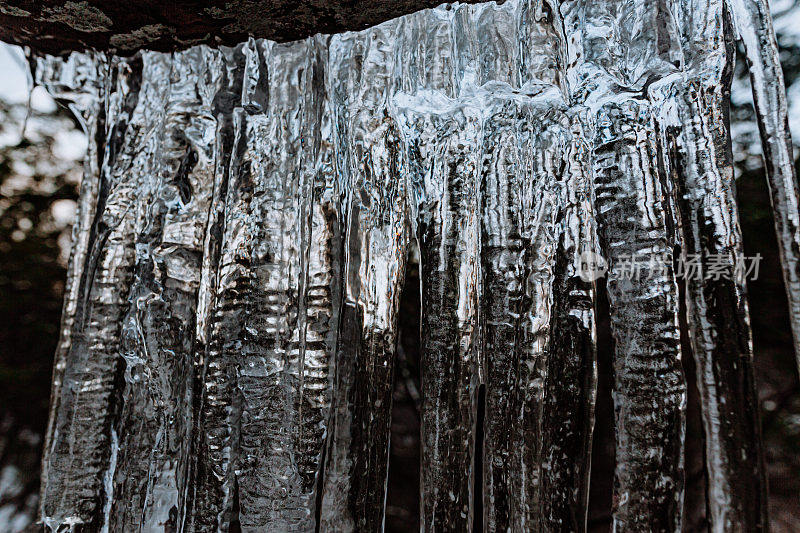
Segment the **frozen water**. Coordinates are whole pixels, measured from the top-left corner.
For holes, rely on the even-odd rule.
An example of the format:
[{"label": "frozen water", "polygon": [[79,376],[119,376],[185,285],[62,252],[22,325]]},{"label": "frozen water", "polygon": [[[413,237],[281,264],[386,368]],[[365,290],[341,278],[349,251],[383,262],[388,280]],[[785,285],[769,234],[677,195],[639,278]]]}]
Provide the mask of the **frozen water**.
[{"label": "frozen water", "polygon": [[[596,252],[609,264],[608,287],[615,352],[616,462],[613,524],[618,531],[678,531],[682,523],[685,383],[681,368],[679,294],[686,293],[687,321],[703,404],[712,530],[757,530],[767,518],[744,279],[678,276],[677,267],[696,256],[733,268],[742,250],[734,192],[727,114],[733,59],[731,13],[750,60],[795,329],[800,326],[798,195],[791,164],[785,100],[769,13],[757,0],[561,1],[508,0],[504,4],[448,5],[405,16],[370,29],[282,44],[255,39],[234,48],[197,47],[174,54],[143,52],[129,58],[90,54],[36,60],[38,81],[74,107],[90,138],[54,378],[52,416],[47,438],[41,520],[52,528],[85,524],[92,530],[227,530],[235,520],[244,531],[372,531],[383,528],[394,348],[406,257],[415,239],[420,251],[422,319],[422,528],[471,531],[475,492],[481,494],[487,531],[585,530],[594,401],[595,283],[583,274],[582,257]],[[484,447],[475,448],[479,388],[485,387]],[[623,273],[631,256],[646,265],[636,278]],[[475,455],[483,453],[483,486],[475,486]]]}]

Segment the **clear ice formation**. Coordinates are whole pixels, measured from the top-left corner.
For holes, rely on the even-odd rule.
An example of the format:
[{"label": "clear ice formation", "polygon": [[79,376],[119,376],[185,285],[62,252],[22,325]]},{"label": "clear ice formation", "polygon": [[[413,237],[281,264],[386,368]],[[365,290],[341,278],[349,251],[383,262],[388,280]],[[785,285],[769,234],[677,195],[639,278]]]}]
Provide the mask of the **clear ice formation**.
[{"label": "clear ice formation", "polygon": [[[172,54],[143,52],[128,58],[92,53],[34,59],[38,81],[75,109],[91,139],[76,225],[44,461],[41,519],[52,531],[226,531],[234,518],[244,531],[375,531],[383,528],[393,365],[399,299],[409,250],[418,245],[422,287],[422,530],[471,531],[475,494],[482,495],[485,531],[585,531],[595,384],[595,283],[580,276],[582,255],[598,252],[610,264],[607,283],[614,340],[616,459],[613,518],[616,531],[679,531],[683,504],[684,383],[679,312],[682,297],[702,401],[708,486],[708,515],[713,532],[766,529],[765,483],[752,369],[752,346],[743,279],[678,276],[677,261],[698,253],[733,265],[742,250],[734,192],[727,113],[735,31],[742,37],[750,65],[796,340],[800,335],[800,222],[782,77],[765,0],[507,0],[504,4],[448,5],[408,15],[366,30],[282,44],[255,39],[233,48],[198,47]],[[615,268],[633,254],[655,266],[636,280]],[[477,402],[485,401],[483,447],[476,447]],[[481,476],[475,473],[475,454],[483,453]]]}]

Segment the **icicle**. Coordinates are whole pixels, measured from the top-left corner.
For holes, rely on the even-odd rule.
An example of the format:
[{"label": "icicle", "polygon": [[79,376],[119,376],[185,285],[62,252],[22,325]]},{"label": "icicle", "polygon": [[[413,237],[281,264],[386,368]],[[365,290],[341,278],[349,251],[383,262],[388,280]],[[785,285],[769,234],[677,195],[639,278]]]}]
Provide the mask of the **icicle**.
[{"label": "icicle", "polygon": [[[600,241],[609,263],[608,286],[612,328],[616,343],[614,368],[615,376],[614,399],[617,435],[614,521],[617,530],[634,531],[642,529],[680,529],[683,477],[682,464],[685,388],[681,367],[677,311],[677,288],[673,270],[672,241],[666,227],[668,215],[661,204],[664,194],[658,169],[653,164],[655,152],[649,104],[630,99],[605,105],[598,113],[598,131],[594,151],[594,174]],[[649,266],[626,275],[627,262]]]},{"label": "icicle", "polygon": [[241,103],[245,61],[240,47],[235,49],[225,48],[220,49],[220,86],[211,106],[216,122],[215,142],[209,144],[214,160],[213,190],[208,221],[204,237],[203,254],[197,305],[192,396],[193,416],[191,446],[194,459],[188,466],[185,507],[182,512],[179,530],[192,531],[199,528],[215,529],[221,519],[229,519],[226,514],[233,500],[228,497],[231,447],[226,406],[237,407],[231,400],[229,369],[225,360],[221,359],[219,342],[210,343],[209,338],[221,326],[216,306],[225,303],[230,296],[220,284],[222,249],[227,234],[228,198],[229,182],[236,183],[241,167],[241,127],[243,110],[236,107]]},{"label": "icicle", "polygon": [[699,0],[682,5],[681,40],[686,43],[705,42],[705,49],[684,46],[683,76],[652,84],[648,92],[659,110],[657,118],[661,137],[661,160],[674,186],[676,208],[680,216],[683,241],[682,258],[685,265],[700,258],[702,265],[722,264],[730,275],[718,276],[710,272],[685,273],[683,281],[686,290],[687,312],[702,408],[708,489],[706,506],[712,531],[730,531],[737,528],[752,531],[763,529],[766,523],[766,483],[761,448],[757,399],[752,366],[752,349],[743,272],[738,272],[743,256],[736,204],[724,99],[729,92],[733,51],[725,30],[727,22],[722,1]]},{"label": "icicle", "polygon": [[[599,252],[594,224],[589,158],[590,152],[579,113],[570,117],[569,132],[564,131],[564,139],[555,139],[548,155],[552,156],[563,150],[565,157],[564,176],[558,176],[552,166],[558,159],[554,158],[544,162],[547,172],[563,183],[559,188],[559,209],[556,215],[556,240],[550,246],[549,254],[541,256],[538,277],[548,270],[552,270],[550,313],[552,317],[546,338],[547,342],[544,397],[540,460],[542,464],[541,482],[542,522],[546,529],[585,530],[588,507],[590,459],[596,389],[594,308],[595,294],[592,277],[585,262]],[[534,324],[542,313],[540,304],[528,320]],[[541,219],[533,219],[530,231],[541,231]],[[537,509],[533,508],[527,511],[535,517]],[[532,376],[534,385],[538,376]]]},{"label": "icicle", "polygon": [[118,355],[122,320],[128,308],[128,289],[132,281],[135,256],[135,244],[130,237],[135,231],[138,198],[137,191],[143,177],[136,169],[149,154],[146,143],[151,126],[144,116],[145,101],[139,106],[141,63],[134,59],[129,61],[116,61],[107,67],[115,74],[116,86],[97,120],[97,129],[108,126],[105,135],[98,130],[95,152],[102,162],[96,194],[90,184],[83,187],[82,209],[95,210],[90,228],[83,228],[88,236],[89,243],[79,245],[77,259],[83,259],[82,268],[72,270],[81,284],[76,289],[76,305],[67,342],[61,385],[54,386],[56,408],[48,437],[47,470],[49,483],[44,487],[42,502],[43,521],[51,527],[67,524],[84,524],[100,529],[102,520],[103,476],[109,467],[112,427],[119,407],[116,396],[121,367]]},{"label": "icicle", "polygon": [[794,171],[794,159],[790,134],[788,126],[787,105],[784,80],[779,58],[778,49],[767,2],[763,0],[728,0],[737,31],[743,43],[748,64],[764,159],[771,196],[777,237],[783,268],[784,281],[789,302],[790,317],[798,366],[800,370],[800,193]]},{"label": "icicle", "polygon": [[[181,342],[183,335],[180,324],[187,321],[187,317],[177,318],[169,329],[169,307],[162,298],[168,273],[164,271],[164,262],[157,263],[156,249],[162,242],[164,221],[170,194],[168,177],[161,166],[162,140],[167,127],[166,115],[170,94],[170,75],[173,64],[169,56],[145,53],[136,58],[142,68],[140,98],[131,125],[146,132],[132,174],[141,178],[134,186],[136,203],[127,208],[133,219],[131,244],[136,246],[132,264],[132,281],[123,294],[127,305],[123,314],[118,350],[123,360],[120,364],[124,379],[124,391],[114,391],[121,395],[120,410],[117,423],[120,448],[112,483],[116,501],[112,502],[109,521],[127,528],[138,528],[149,519],[150,477],[162,475],[162,464],[155,473],[151,464],[155,448],[163,449],[164,409],[180,403],[180,397],[186,389],[186,384],[176,383],[179,398],[174,398],[172,388],[165,377],[187,376],[181,367]],[[191,313],[191,302],[184,302],[181,307]],[[182,423],[187,418],[181,414]]]},{"label": "icicle", "polygon": [[434,113],[416,112],[414,118],[419,135],[412,145],[412,151],[419,159],[412,159],[411,168],[419,169],[426,184],[424,195],[426,199],[420,207],[419,233],[422,295],[422,379],[423,391],[422,418],[422,526],[427,531],[438,530],[446,524],[462,529],[470,529],[471,519],[474,427],[477,397],[477,285],[478,281],[477,244],[478,220],[476,190],[479,161],[479,124],[475,115],[466,114],[456,105],[444,105]]},{"label": "icicle", "polygon": [[[68,270],[61,324],[61,336],[55,353],[49,422],[46,432],[42,473],[43,479],[52,480],[54,484],[61,483],[57,478],[65,473],[57,469],[51,473],[50,464],[56,437],[55,433],[68,356],[71,350],[77,320],[83,308],[81,293],[84,289],[81,282],[84,277],[89,252],[93,242],[93,224],[98,208],[98,198],[100,194],[100,181],[105,121],[105,111],[103,97],[107,80],[103,75],[105,58],[87,54],[72,54],[67,59],[41,58],[36,60],[35,70],[36,82],[44,85],[51,94],[68,102],[75,116],[81,120],[84,131],[89,139],[79,203],[77,220],[73,228],[72,247]],[[40,507],[40,519],[54,531],[71,513],[71,509],[51,503],[55,497],[47,498],[46,486],[42,492]]]},{"label": "icicle", "polygon": [[150,119],[160,125],[152,132],[158,143],[152,154],[152,168],[143,167],[154,178],[140,189],[146,201],[138,215],[136,273],[129,297],[131,305],[123,324],[122,356],[125,360],[125,389],[122,393],[123,406],[118,423],[121,449],[118,459],[113,522],[127,528],[153,528],[164,523],[175,529],[185,504],[183,495],[189,458],[192,412],[192,353],[195,331],[195,308],[200,280],[202,247],[212,192],[214,158],[205,140],[214,135],[217,124],[211,112],[211,100],[217,92],[217,78],[200,76],[208,69],[218,66],[217,53],[209,50],[195,49],[175,55],[166,65],[162,55],[144,54],[143,79],[157,82],[167,78],[165,102],[150,97]]},{"label": "icicle", "polygon": [[553,255],[557,236],[557,215],[561,202],[557,195],[560,163],[553,168],[553,153],[563,141],[563,131],[559,131],[559,113],[541,113],[554,104],[545,97],[540,101],[496,103],[484,124],[481,257],[482,261],[482,347],[486,364],[485,481],[485,510],[488,527],[493,530],[524,530],[535,526],[539,519],[539,505],[554,497],[558,489],[549,494],[542,492],[541,479],[546,473],[543,444],[543,400],[549,354],[546,350],[552,316]]},{"label": "icicle", "polygon": [[[281,46],[265,46],[251,41],[244,49],[247,58],[243,105],[251,113],[239,115],[240,133],[234,177],[230,183],[215,321],[210,336],[210,369],[227,368],[223,374],[207,376],[234,406],[230,413],[218,413],[223,445],[208,444],[210,462],[221,467],[223,504],[216,512],[218,525],[225,528],[238,490],[239,520],[242,530],[309,528],[314,522],[315,483],[323,441],[322,423],[326,418],[329,401],[328,356],[331,351],[331,305],[328,222],[315,197],[315,188],[325,189],[326,179],[318,166],[324,144],[315,130],[320,122],[319,73],[321,67],[316,40]],[[283,69],[269,72],[263,68],[264,63],[284,65]]]},{"label": "icicle", "polygon": [[[337,337],[336,317],[340,303],[341,249],[334,170],[333,162],[332,124],[325,85],[325,71],[327,56],[322,39],[316,39],[310,50],[308,67],[305,130],[303,134],[305,141],[303,168],[305,182],[302,186],[307,193],[302,197],[300,239],[303,244],[300,269],[304,276],[299,292],[301,296],[300,307],[301,325],[298,329],[302,356],[300,365],[302,373],[298,414],[297,465],[301,478],[303,490],[314,496],[305,503],[312,509],[318,502],[323,483],[322,464],[323,453],[331,407]],[[320,521],[320,516],[312,516],[315,524]]]},{"label": "icicle", "polygon": [[[318,62],[317,42],[313,39],[288,45],[268,46],[262,53],[267,63],[284,67],[267,72],[265,114],[248,116],[248,146],[243,160],[251,177],[241,183],[243,195],[249,195],[246,246],[251,246],[249,266],[241,267],[243,276],[250,276],[249,286],[236,287],[246,310],[237,363],[237,389],[242,398],[240,450],[236,468],[242,531],[313,529],[314,486],[324,435],[314,427],[327,418],[329,399],[327,341],[331,303],[327,285],[318,286],[311,292],[307,281],[314,276],[330,277],[330,268],[324,255],[311,271],[308,262],[313,237],[325,239],[325,234],[313,236],[310,218],[315,207],[314,184],[320,145],[315,129],[320,121],[320,88],[315,77],[324,66]],[[322,329],[309,328],[308,301],[316,294]],[[322,252],[315,247],[316,257]]]},{"label": "icicle", "polygon": [[361,34],[341,36],[330,45],[330,60],[334,62],[328,82],[330,96],[336,104],[333,137],[339,165],[336,170],[345,186],[344,201],[343,276],[331,425],[327,451],[320,522],[322,530],[343,531],[373,531],[382,528],[387,474],[393,363],[398,308],[408,242],[408,193],[397,122],[389,113],[388,91],[393,81],[393,25],[382,25]]},{"label": "icicle", "polygon": [[614,364],[614,397],[616,428],[616,466],[613,517],[616,531],[673,530],[681,528],[685,386],[680,360],[681,355],[677,311],[677,287],[673,266],[672,250],[675,245],[674,214],[665,200],[670,190],[657,159],[652,104],[638,95],[647,82],[672,73],[680,59],[673,32],[673,15],[660,4],[635,4],[567,2],[560,6],[567,35],[569,92],[578,104],[584,102],[590,110],[588,135],[593,135],[592,166],[599,239],[609,266],[608,285],[612,331],[616,342]]},{"label": "icicle", "polygon": [[[480,302],[482,363],[485,370],[486,393],[484,441],[484,504],[485,526],[488,530],[525,530],[538,527],[541,504],[557,493],[541,494],[541,478],[544,470],[542,440],[547,334],[551,318],[552,280],[551,258],[558,209],[557,184],[560,161],[553,169],[554,152],[564,137],[558,123],[561,118],[561,93],[539,79],[547,77],[549,65],[532,74],[524,95],[515,96],[506,84],[513,81],[506,65],[514,61],[514,42],[493,36],[490,29],[509,25],[499,11],[492,20],[487,11],[477,13],[478,80],[483,86],[485,102],[477,107],[485,109],[481,126],[480,167],[481,236],[480,240],[481,282]],[[530,27],[539,27],[538,21],[530,21]]]},{"label": "icicle", "polygon": [[[407,84],[408,93],[401,93],[398,103],[403,133],[409,150],[409,179],[417,186],[418,208],[418,240],[420,248],[421,316],[421,362],[423,397],[421,412],[421,528],[427,532],[448,528],[467,530],[472,528],[473,455],[478,373],[477,364],[478,205],[476,192],[479,161],[480,124],[476,113],[462,107],[451,97],[453,80],[457,78],[452,57],[458,35],[450,16],[440,19],[414,18],[406,38],[408,46],[426,37],[438,53],[413,48],[403,55],[413,63],[425,65],[424,69],[400,76]],[[459,9],[455,19],[463,18],[465,9]],[[469,69],[473,64],[458,69]]]}]

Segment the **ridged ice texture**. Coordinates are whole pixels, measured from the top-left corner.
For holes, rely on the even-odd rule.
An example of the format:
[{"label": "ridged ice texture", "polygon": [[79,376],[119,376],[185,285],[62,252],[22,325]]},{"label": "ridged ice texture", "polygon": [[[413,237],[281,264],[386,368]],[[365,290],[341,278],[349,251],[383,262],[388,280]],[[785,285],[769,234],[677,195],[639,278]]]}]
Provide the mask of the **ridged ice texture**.
[{"label": "ridged ice texture", "polygon": [[[595,380],[595,282],[579,276],[586,252],[600,253],[610,265],[607,282],[613,336],[616,448],[613,521],[617,531],[678,531],[682,522],[685,385],[682,367],[679,294],[683,293],[704,418],[708,491],[706,504],[713,531],[755,531],[766,527],[766,503],[744,280],[679,278],[674,265],[696,254],[734,263],[741,250],[726,116],[732,63],[732,19],[739,27],[751,65],[794,323],[798,325],[798,194],[789,156],[785,100],[769,17],[761,0],[563,1],[509,0],[503,4],[447,5],[400,18],[363,31],[282,44],[255,39],[234,48],[198,47],[172,54],[142,52],[130,58],[87,54],[37,60],[37,78],[81,117],[90,139],[53,384],[52,410],[44,463],[41,520],[53,531],[226,531],[235,523],[244,531],[381,531],[384,512],[397,312],[409,250],[416,239],[421,271],[422,422],[421,521],[424,531],[471,531],[478,496],[486,531],[585,531]],[[621,267],[632,255],[644,266],[637,280],[621,274]],[[484,411],[483,436],[476,435],[479,407]]]}]

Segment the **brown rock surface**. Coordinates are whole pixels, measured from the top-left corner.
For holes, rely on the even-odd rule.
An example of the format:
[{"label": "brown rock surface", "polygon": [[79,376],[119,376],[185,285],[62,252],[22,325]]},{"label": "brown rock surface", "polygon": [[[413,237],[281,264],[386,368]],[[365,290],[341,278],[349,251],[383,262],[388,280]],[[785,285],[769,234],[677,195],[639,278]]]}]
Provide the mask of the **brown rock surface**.
[{"label": "brown rock surface", "polygon": [[0,40],[30,46],[39,51],[50,53],[91,48],[127,54],[143,48],[162,51],[184,48],[197,44],[235,44],[250,37],[267,38],[281,42],[296,40],[318,33],[332,33],[349,30],[359,30],[395,17],[440,4],[439,0],[159,0],[0,0]]}]

